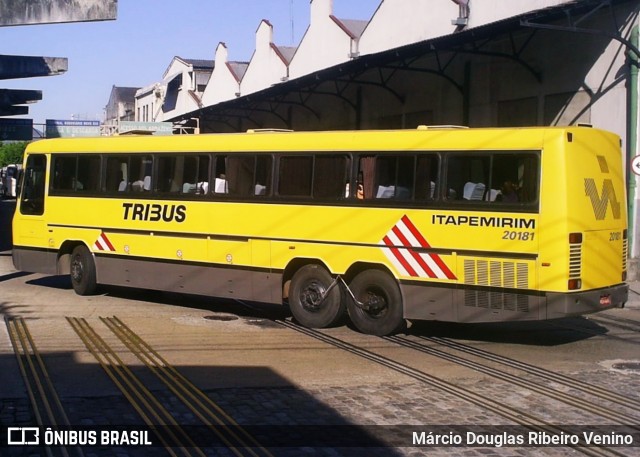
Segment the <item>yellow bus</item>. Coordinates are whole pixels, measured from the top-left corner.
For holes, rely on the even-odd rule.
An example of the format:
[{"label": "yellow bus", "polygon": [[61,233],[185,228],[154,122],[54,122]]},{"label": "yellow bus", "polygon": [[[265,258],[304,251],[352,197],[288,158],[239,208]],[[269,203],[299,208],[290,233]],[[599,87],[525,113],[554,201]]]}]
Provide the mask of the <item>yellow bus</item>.
[{"label": "yellow bus", "polygon": [[348,316],[359,331],[380,336],[398,331],[408,319],[466,322],[543,320],[579,315],[624,305],[627,299],[626,272],[627,245],[626,202],[620,142],[616,135],[590,127],[481,129],[421,126],[413,131],[263,132],[162,137],[134,136],[42,140],[31,144],[26,151],[23,183],[13,223],[13,263],[18,270],[51,274],[69,274],[77,294],[93,294],[100,283],[288,305],[295,319],[303,325],[319,328],[336,325]]}]

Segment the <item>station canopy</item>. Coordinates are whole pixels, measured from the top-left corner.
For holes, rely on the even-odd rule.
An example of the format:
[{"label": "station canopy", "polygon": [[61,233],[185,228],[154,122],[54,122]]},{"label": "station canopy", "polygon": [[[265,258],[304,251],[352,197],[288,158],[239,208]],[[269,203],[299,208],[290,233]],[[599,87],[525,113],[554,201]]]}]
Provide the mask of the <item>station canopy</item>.
[{"label": "station canopy", "polygon": [[[468,82],[459,62],[475,62],[483,58],[508,60],[516,64],[538,81],[542,79],[540,71],[526,56],[539,35],[553,33],[562,38],[561,32],[597,36],[622,43],[628,51],[640,55],[638,48],[621,36],[620,23],[622,18],[616,17],[617,6],[633,7],[637,16],[638,0],[579,0],[530,12],[485,25],[467,29],[451,34],[367,55],[284,82],[258,92],[187,113],[170,120],[184,124],[198,120],[201,132],[240,131],[252,128],[293,128],[301,115],[310,120],[304,127],[309,130],[324,129],[327,125],[324,121],[340,111],[353,110],[344,128],[361,128],[362,91],[376,88],[402,105],[411,94],[403,81],[411,74],[441,78],[463,98],[468,97]],[[597,23],[609,25],[593,27],[593,18],[601,18]],[[544,52],[555,53],[556,49],[549,49]]]}]

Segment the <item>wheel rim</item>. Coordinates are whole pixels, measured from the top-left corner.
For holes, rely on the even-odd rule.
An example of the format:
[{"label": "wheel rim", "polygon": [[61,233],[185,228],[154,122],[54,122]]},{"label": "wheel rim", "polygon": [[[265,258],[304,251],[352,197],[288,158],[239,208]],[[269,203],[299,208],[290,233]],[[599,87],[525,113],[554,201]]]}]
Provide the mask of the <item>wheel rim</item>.
[{"label": "wheel rim", "polygon": [[81,282],[83,277],[83,265],[81,261],[78,256],[75,256],[72,261],[70,267],[70,272],[72,280],[77,283]]},{"label": "wheel rim", "polygon": [[323,300],[323,296],[326,292],[326,288],[320,283],[314,281],[309,283],[301,290],[300,295],[300,302],[305,310],[313,312],[316,312],[321,309],[322,304]]},{"label": "wheel rim", "polygon": [[360,301],[366,305],[365,313],[371,317],[377,319],[382,317],[387,313],[388,309],[389,300],[385,292],[377,286],[369,286],[364,292],[363,297]]}]

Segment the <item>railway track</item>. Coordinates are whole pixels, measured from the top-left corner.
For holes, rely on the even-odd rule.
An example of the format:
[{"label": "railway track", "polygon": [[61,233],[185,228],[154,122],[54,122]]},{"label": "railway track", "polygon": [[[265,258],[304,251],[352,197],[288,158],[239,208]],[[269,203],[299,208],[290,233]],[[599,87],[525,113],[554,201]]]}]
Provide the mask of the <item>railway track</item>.
[{"label": "railway track", "polygon": [[[335,347],[404,375],[428,386],[439,389],[511,421],[515,424],[525,427],[530,431],[556,435],[571,434],[571,431],[522,409],[516,408],[500,402],[492,394],[483,394],[460,386],[384,356],[318,330],[306,328],[287,320],[276,320],[280,325]],[[601,447],[587,447],[567,443],[566,445],[587,456],[626,456],[626,454],[613,448]],[[622,414],[614,414],[609,410],[598,408],[599,413],[609,415],[616,420],[633,418]],[[397,344],[406,342],[397,337],[388,337],[387,340]],[[573,405],[582,408],[586,407],[586,403],[578,401]],[[410,348],[420,350],[420,345],[408,344]],[[637,419],[633,417],[634,423]]]},{"label": "railway track", "polygon": [[132,330],[121,320],[115,316],[108,318],[100,317],[102,321],[140,361],[144,363],[185,406],[208,427],[233,454],[238,456],[265,457],[271,457],[271,453],[261,445],[228,414],[170,364],[156,351]]},{"label": "railway track", "polygon": [[[137,358],[207,427],[232,454],[238,457],[271,457],[271,453],[263,447],[203,392],[181,374],[156,351],[121,320],[116,317],[99,318]],[[67,318],[70,324],[105,371],[151,429],[155,428],[159,425],[169,425],[161,428],[161,433],[156,434],[171,456],[205,456],[206,452],[197,445],[185,429],[131,371],[115,352],[84,319]]]},{"label": "railway track", "polygon": [[[171,456],[175,457],[179,455],[188,456],[196,455],[201,457],[205,456],[204,452],[195,445],[189,436],[168,411],[147,388],[141,380],[135,375],[127,364],[123,362],[119,355],[113,350],[85,319],[67,317],[67,320],[84,344],[89,352],[93,355],[105,372],[137,412],[150,429],[154,429],[156,424],[166,424],[172,426],[166,429],[167,433],[158,433],[154,436],[162,442],[163,446]],[[187,446],[181,444],[183,441]]]},{"label": "railway track", "polygon": [[[504,356],[499,355],[468,345],[440,337],[433,337],[419,336],[421,340],[432,342],[445,347],[468,354],[512,368],[517,369],[525,373],[538,377],[545,381],[551,382],[591,396],[623,407],[635,411],[640,411],[640,400],[622,395],[616,392],[594,385],[585,385],[585,382],[566,375],[548,370],[520,361]],[[630,423],[640,422],[640,418],[636,416],[629,416]]]},{"label": "railway track", "polygon": [[[12,346],[17,359],[18,365],[37,424],[42,431],[46,426],[56,430],[59,426],[70,427],[70,423],[66,412],[61,402],[43,359],[37,347],[26,322],[23,317],[6,317],[5,321]],[[65,457],[74,456],[83,457],[84,453],[80,447],[69,448],[65,446],[55,447],[44,446],[44,451],[48,457],[61,456]]]},{"label": "railway track", "polygon": [[[604,327],[615,327],[629,332],[638,333],[640,332],[640,324],[636,321],[629,319],[620,318],[616,316],[603,315],[599,315],[596,317],[592,316],[588,316],[588,320]],[[640,345],[640,340],[634,340],[616,335],[611,334],[585,327],[581,325],[573,325],[565,323],[550,321],[549,324],[557,328],[575,331],[587,335],[596,336],[623,342],[627,344]]]},{"label": "railway track", "polygon": [[[101,317],[96,328],[85,319],[66,317],[69,324],[105,372],[150,429],[163,426],[156,435],[170,456],[196,456],[209,455],[194,442],[189,433],[156,397],[97,331],[104,331],[102,324],[152,373],[224,446],[230,455],[260,457],[272,456],[270,451],[262,446],[221,408],[194,385],[118,317]],[[410,336],[383,337],[388,342],[463,366],[569,405],[573,408],[593,414],[616,423],[630,424],[634,432],[640,430],[638,416],[626,411],[640,411],[640,401],[596,386],[585,387],[581,381],[531,365],[440,337]],[[274,319],[277,324],[397,372],[491,412],[531,431],[550,434],[569,434],[573,432],[531,412],[502,403],[492,395],[462,387],[339,338],[323,332],[302,327],[288,320]],[[69,426],[69,422],[25,321],[19,318],[6,318],[6,323],[25,383],[29,385],[29,396],[39,425],[59,424]],[[589,447],[569,444],[566,445],[588,456],[626,456],[623,448]],[[47,448],[47,456],[83,455],[81,448]],[[478,362],[477,359],[518,370],[539,380],[535,381]],[[580,393],[580,397],[550,387],[551,383]],[[603,407],[603,401],[619,407]],[[591,396],[592,400],[582,399],[582,394]],[[472,360],[458,355],[472,356]]]},{"label": "railway track", "polygon": [[594,316],[588,316],[588,319],[597,323],[608,326],[613,326],[619,328],[623,330],[634,332],[640,332],[640,322],[632,319],[623,318],[618,316],[600,313]]},{"label": "railway track", "polygon": [[[85,318],[65,317],[68,323],[110,379],[143,420],[155,438],[171,457],[201,457],[220,454],[216,449],[225,448],[224,454],[240,457],[272,457],[271,452],[263,446],[218,405],[192,383],[120,319],[115,317],[100,317],[102,323],[143,363],[202,425],[198,426],[183,426],[142,380]],[[64,428],[73,429],[47,370],[46,366],[24,319],[19,316],[5,319],[9,335],[27,391],[38,427]],[[47,457],[85,457],[81,447],[56,446],[43,446]],[[190,433],[195,429],[202,439],[203,427],[208,431],[206,443],[214,443],[213,452],[195,442]]]},{"label": "railway track", "polygon": [[[438,349],[404,337],[394,336],[385,339],[399,345],[417,350],[421,352],[465,367],[537,393],[565,404],[607,419],[624,424],[631,424],[640,423],[640,418],[635,415],[628,414],[564,392],[534,380],[515,375],[505,370],[501,370]],[[421,337],[425,340],[511,368],[515,368],[528,374],[533,375],[548,381],[574,389],[602,400],[608,401],[627,408],[636,410],[640,409],[640,401],[597,387],[586,386],[581,381],[527,364],[455,342],[450,342],[441,338]],[[640,425],[630,425],[630,429],[640,431]]]}]

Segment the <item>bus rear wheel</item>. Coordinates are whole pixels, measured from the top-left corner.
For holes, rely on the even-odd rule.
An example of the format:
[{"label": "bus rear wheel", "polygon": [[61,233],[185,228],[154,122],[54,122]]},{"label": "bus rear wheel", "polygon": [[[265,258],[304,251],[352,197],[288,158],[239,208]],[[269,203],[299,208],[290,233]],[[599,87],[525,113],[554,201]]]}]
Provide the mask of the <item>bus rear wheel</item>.
[{"label": "bus rear wheel", "polygon": [[328,271],[320,265],[310,264],[301,268],[293,275],[289,292],[289,306],[294,317],[300,324],[312,328],[322,328],[334,326],[342,319],[345,313],[345,306],[340,287],[337,285],[327,293],[333,279]]},{"label": "bus rear wheel", "polygon": [[365,270],[357,275],[349,285],[352,292],[359,304],[350,299],[348,303],[348,312],[352,322],[358,330],[364,333],[380,336],[388,335],[400,331],[404,324],[402,297],[396,281],[388,274],[380,270]]},{"label": "bus rear wheel", "polygon": [[71,281],[74,291],[79,295],[89,295],[94,294],[97,288],[95,264],[91,253],[85,246],[81,245],[74,248],[71,255],[70,266],[70,271]]}]

